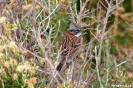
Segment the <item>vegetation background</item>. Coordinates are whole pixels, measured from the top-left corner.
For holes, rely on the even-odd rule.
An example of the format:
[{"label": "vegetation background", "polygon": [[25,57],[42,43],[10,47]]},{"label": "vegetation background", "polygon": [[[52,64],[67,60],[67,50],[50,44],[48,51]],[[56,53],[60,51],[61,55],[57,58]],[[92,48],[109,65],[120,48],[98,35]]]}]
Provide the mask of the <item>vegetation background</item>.
[{"label": "vegetation background", "polygon": [[[52,80],[55,79],[57,88],[75,88],[73,87],[80,88],[119,88],[128,87],[132,88],[133,86],[133,37],[133,0],[0,0],[0,88],[49,88],[53,82]],[[59,58],[60,54],[59,52],[62,39],[65,32],[68,29],[69,25],[72,21],[72,13],[75,19],[77,19],[83,5],[85,5],[85,11],[81,14],[82,18],[81,26],[84,32],[83,39],[82,50],[77,67],[80,67],[77,71],[76,78],[73,74],[73,68],[75,68],[73,64],[64,72],[64,77],[56,72],[55,68],[58,64],[60,60]],[[74,78],[74,81],[71,79]]]}]

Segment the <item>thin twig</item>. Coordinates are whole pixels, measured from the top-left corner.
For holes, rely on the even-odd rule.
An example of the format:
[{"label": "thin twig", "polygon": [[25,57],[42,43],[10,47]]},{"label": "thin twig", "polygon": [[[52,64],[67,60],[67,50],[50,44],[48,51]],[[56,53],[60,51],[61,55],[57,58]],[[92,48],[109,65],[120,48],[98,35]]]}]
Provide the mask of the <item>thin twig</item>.
[{"label": "thin twig", "polygon": [[83,5],[80,10],[79,15],[77,19],[77,24],[81,25],[82,15],[87,4],[89,0],[86,0],[86,1]]},{"label": "thin twig", "polygon": [[74,15],[71,4],[70,5],[70,0],[68,0],[68,3],[70,8],[72,20],[74,22],[76,22],[74,16]]}]

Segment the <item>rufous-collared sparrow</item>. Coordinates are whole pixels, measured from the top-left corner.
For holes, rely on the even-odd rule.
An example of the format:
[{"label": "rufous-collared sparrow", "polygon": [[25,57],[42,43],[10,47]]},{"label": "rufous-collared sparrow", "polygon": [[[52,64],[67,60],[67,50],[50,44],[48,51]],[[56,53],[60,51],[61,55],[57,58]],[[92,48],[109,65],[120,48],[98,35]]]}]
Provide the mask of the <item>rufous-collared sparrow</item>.
[{"label": "rufous-collared sparrow", "polygon": [[62,42],[61,51],[60,50],[61,56],[61,60],[59,64],[56,69],[56,70],[60,72],[63,66],[64,65],[65,65],[68,59],[71,58],[75,58],[79,55],[81,47],[82,37],[82,30],[80,26],[76,23],[74,23],[74,22],[70,24],[69,28],[66,32],[66,33]]}]

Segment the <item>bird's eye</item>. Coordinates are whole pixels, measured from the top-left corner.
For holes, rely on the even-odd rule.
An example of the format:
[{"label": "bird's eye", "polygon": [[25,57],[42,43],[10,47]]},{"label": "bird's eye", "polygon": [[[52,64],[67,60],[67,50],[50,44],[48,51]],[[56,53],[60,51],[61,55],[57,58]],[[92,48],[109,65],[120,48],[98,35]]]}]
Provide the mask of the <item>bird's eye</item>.
[{"label": "bird's eye", "polygon": [[68,30],[71,32],[72,32],[72,30]]},{"label": "bird's eye", "polygon": [[70,32],[73,32],[73,30],[70,30]]},{"label": "bird's eye", "polygon": [[79,32],[79,30],[76,30],[76,32]]}]

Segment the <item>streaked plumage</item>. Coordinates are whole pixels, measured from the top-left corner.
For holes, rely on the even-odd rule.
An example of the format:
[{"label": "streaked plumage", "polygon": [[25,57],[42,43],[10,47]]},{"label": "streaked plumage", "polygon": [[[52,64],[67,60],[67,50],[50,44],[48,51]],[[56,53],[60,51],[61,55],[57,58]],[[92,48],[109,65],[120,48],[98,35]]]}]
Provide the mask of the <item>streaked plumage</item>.
[{"label": "streaked plumage", "polygon": [[79,54],[81,45],[82,38],[81,33],[82,31],[79,25],[75,23],[71,23],[70,27],[69,28],[66,33],[62,42],[61,51],[61,61],[57,67],[57,69],[56,67],[57,71],[60,71],[61,70],[63,65],[65,64],[67,63],[65,63],[67,59],[72,58],[74,58]]}]

